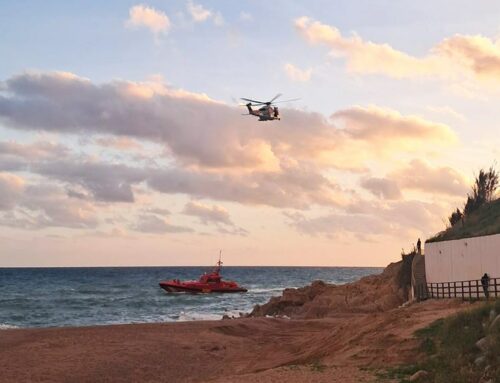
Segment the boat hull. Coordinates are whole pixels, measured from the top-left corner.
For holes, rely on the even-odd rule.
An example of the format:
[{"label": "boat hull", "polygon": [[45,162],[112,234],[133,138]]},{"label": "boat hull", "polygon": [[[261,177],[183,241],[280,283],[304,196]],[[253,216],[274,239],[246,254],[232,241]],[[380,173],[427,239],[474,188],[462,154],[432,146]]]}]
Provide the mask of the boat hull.
[{"label": "boat hull", "polygon": [[238,287],[231,286],[217,285],[209,286],[196,283],[190,284],[179,283],[165,282],[160,282],[159,284],[161,288],[167,292],[172,293],[180,292],[191,293],[242,293],[247,292],[247,289],[237,286]]}]

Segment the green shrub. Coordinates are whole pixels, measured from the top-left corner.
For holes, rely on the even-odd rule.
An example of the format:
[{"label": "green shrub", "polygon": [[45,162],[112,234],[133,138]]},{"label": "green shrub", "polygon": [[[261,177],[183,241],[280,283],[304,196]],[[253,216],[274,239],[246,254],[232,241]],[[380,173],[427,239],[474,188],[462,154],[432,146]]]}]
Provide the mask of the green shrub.
[{"label": "green shrub", "polygon": [[[487,379],[491,379],[496,383],[500,383],[500,324],[494,328],[490,327],[493,318],[489,316],[492,310],[496,315],[500,314],[500,299],[494,302],[478,303],[471,309],[444,319],[439,319],[427,327],[415,332],[415,336],[421,340],[421,350],[425,355],[423,361],[415,365],[401,366],[377,373],[380,383],[389,379],[398,379],[400,383],[406,383],[411,375],[418,370],[426,370],[430,375],[425,379],[426,383],[477,383],[485,373],[485,367],[489,366]],[[485,363],[477,365],[475,361],[482,353],[476,346],[476,342],[486,336],[490,341],[490,345],[485,355]]]}]

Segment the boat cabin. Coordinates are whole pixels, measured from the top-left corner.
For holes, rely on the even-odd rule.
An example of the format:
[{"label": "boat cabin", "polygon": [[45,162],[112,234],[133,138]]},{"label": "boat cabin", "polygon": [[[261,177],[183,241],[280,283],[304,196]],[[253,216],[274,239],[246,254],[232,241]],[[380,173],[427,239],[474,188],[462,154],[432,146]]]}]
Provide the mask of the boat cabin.
[{"label": "boat cabin", "polygon": [[221,276],[217,273],[211,273],[207,274],[203,274],[200,278],[200,282],[203,283],[221,283]]}]

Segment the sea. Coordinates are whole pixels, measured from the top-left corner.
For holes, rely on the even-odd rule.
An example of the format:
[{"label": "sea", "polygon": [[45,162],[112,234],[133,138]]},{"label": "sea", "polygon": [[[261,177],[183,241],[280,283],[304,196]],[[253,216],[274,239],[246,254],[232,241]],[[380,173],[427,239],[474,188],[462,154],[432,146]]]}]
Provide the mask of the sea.
[{"label": "sea", "polygon": [[230,294],[204,294],[166,293],[159,287],[158,282],[170,279],[193,280],[211,269],[204,267],[101,267],[97,268],[0,268],[0,329],[73,326],[166,322],[221,319],[224,315],[239,316],[250,312],[255,304],[265,304],[271,297],[281,295],[283,289],[302,287],[318,279],[329,283],[342,284],[354,281],[364,276],[381,272],[383,268],[337,267],[224,267],[222,273],[224,280],[234,280],[248,289],[248,293]]}]

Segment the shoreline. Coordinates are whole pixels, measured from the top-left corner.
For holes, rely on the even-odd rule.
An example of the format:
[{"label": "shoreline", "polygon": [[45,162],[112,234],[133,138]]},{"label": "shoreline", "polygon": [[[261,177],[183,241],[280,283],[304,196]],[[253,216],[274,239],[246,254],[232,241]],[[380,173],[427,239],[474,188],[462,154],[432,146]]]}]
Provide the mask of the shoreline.
[{"label": "shoreline", "polygon": [[28,329],[13,329],[0,332],[0,382],[17,382],[40,381],[63,382],[71,381],[94,382],[147,381],[152,382],[229,382],[233,381],[250,382],[278,381],[282,379],[292,382],[310,381],[325,382],[342,377],[344,382],[370,381],[372,373],[366,370],[386,367],[406,362],[418,357],[413,332],[437,319],[454,313],[469,306],[457,301],[429,301],[378,313],[340,313],[321,319],[244,318],[228,320],[179,322],[173,323],[122,324],[76,327],[59,327]]}]

